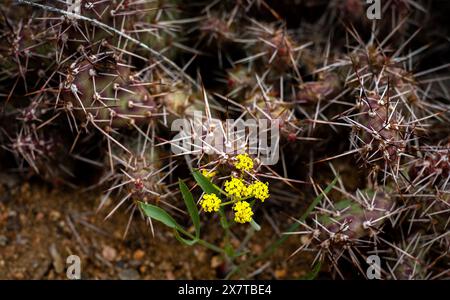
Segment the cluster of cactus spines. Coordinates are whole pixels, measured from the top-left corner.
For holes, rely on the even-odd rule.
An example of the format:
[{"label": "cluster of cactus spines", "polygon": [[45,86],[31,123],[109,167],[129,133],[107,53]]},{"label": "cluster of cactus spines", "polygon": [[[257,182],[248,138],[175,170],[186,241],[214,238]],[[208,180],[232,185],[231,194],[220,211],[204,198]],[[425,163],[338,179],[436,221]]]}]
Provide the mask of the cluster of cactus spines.
[{"label": "cluster of cactus spines", "polygon": [[[358,190],[355,194],[350,194],[343,190],[344,199],[334,202],[327,198],[313,213],[313,217],[310,224],[298,221],[303,227],[301,231],[288,233],[291,234],[300,234],[302,246],[291,255],[294,255],[301,250],[310,250],[317,251],[316,260],[321,260],[328,259],[333,265],[337,267],[340,259],[347,259],[353,262],[358,269],[361,270],[361,262],[366,254],[361,253],[361,249],[372,249],[376,250],[379,243],[379,236],[383,231],[384,226],[389,222],[393,223],[398,214],[402,211],[402,207],[396,207],[395,201],[385,191],[377,189],[362,191]],[[343,277],[338,267],[336,269],[337,273]]]},{"label": "cluster of cactus spines", "polygon": [[[307,220],[299,223],[303,230],[289,234],[300,234],[300,250],[317,250],[316,259],[327,261],[337,276],[346,277],[341,265],[350,262],[364,276],[365,257],[376,253],[384,260],[383,277],[393,279],[438,278],[448,276],[442,266],[448,265],[450,209],[450,145],[448,140],[449,104],[446,77],[448,64],[432,65],[425,59],[428,51],[426,30],[431,31],[432,16],[425,1],[388,1],[382,5],[384,17],[376,23],[367,19],[365,1],[350,0],[282,2],[274,1],[185,1],[169,0],[147,1],[88,1],[84,0],[44,1],[9,0],[0,5],[0,34],[4,41],[0,47],[0,143],[0,159],[14,157],[16,164],[7,166],[26,175],[36,174],[53,183],[71,185],[88,184],[106,189],[98,208],[109,209],[106,218],[128,206],[131,220],[138,212],[138,201],[161,205],[175,213],[183,206],[176,188],[177,178],[195,169],[218,172],[216,183],[232,175],[237,150],[246,152],[248,145],[239,140],[227,140],[228,150],[198,149],[190,141],[181,154],[171,154],[171,146],[180,145],[170,130],[173,121],[182,118],[193,128],[202,128],[202,136],[190,133],[185,139],[200,138],[203,144],[209,142],[216,129],[227,132],[227,118],[244,121],[255,119],[280,120],[280,161],[274,166],[263,166],[255,155],[253,176],[270,179],[272,200],[261,210],[278,233],[285,224],[277,219],[294,210],[266,211],[280,203],[293,207],[302,207],[286,189],[302,190],[307,194],[333,179],[319,175],[324,161],[328,161],[338,176],[340,160],[350,163],[366,180],[357,187],[346,188],[345,178],[339,178],[340,185],[315,208]],[[80,162],[94,170],[94,183],[80,181]],[[196,110],[204,114],[200,120],[195,117]],[[106,205],[110,198],[115,199],[113,206]]]},{"label": "cluster of cactus spines", "polygon": [[441,145],[430,147],[422,146],[419,152],[421,156],[409,162],[410,168],[409,166],[408,174],[411,181],[410,190],[416,185],[415,193],[419,193],[423,189],[436,187],[439,191],[446,191],[450,178],[450,152],[448,143],[442,143]]}]

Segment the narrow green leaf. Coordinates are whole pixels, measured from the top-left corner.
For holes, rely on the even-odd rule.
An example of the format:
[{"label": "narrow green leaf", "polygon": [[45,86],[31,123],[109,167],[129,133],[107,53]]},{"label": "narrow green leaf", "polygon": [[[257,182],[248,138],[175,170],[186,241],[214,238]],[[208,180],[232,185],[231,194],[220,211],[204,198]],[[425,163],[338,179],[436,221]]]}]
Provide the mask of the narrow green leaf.
[{"label": "narrow green leaf", "polygon": [[145,215],[162,223],[169,227],[177,230],[181,228],[175,220],[164,210],[157,206],[140,202],[140,206],[143,211]]},{"label": "narrow green leaf", "polygon": [[166,211],[157,206],[140,202],[140,206],[146,216],[156,220],[173,229],[175,233],[175,237],[181,242],[187,245],[192,245],[196,243],[199,239],[197,237],[193,237],[192,240],[188,240],[181,237],[180,233],[192,237],[192,236],[181,227]]},{"label": "narrow green leaf", "polygon": [[174,234],[176,239],[180,242],[188,246],[192,246],[193,245],[199,241],[200,240],[196,237],[191,240],[186,239],[182,237],[181,236],[179,232],[180,231],[174,230]]},{"label": "narrow green leaf", "polygon": [[189,190],[189,189],[186,185],[182,180],[179,180],[179,185],[185,204],[187,208],[195,229],[195,237],[198,238],[200,237],[200,219],[198,209],[196,204],[194,201],[192,194]]},{"label": "narrow green leaf", "polygon": [[223,207],[220,207],[219,209],[220,221],[221,225],[224,229],[228,229],[230,225],[228,221],[224,210]]},{"label": "narrow green leaf", "polygon": [[230,244],[228,244],[226,245],[224,250],[228,257],[232,258],[235,257],[235,252],[233,248]]},{"label": "narrow green leaf", "polygon": [[261,229],[260,225],[255,221],[252,219],[250,222],[250,224],[255,231],[260,231]]},{"label": "narrow green leaf", "polygon": [[[336,184],[338,178],[336,177],[325,189],[322,193],[318,195],[308,207],[299,220],[304,222],[309,215],[324,197],[324,195],[328,194]],[[262,254],[261,253],[260,259],[267,257],[270,255],[290,237],[290,235],[285,235],[270,245],[266,251]],[[300,225],[300,223],[296,222],[290,226],[287,231],[287,232],[291,232],[296,230]]]},{"label": "narrow green leaf", "polygon": [[314,280],[317,276],[320,271],[322,266],[322,262],[320,261],[314,265],[313,270],[306,275],[298,279],[303,280]]},{"label": "narrow green leaf", "polygon": [[211,181],[198,171],[194,171],[193,174],[194,178],[203,191],[208,194],[213,193],[217,195],[218,197],[220,194],[220,188],[219,188],[212,183]]}]

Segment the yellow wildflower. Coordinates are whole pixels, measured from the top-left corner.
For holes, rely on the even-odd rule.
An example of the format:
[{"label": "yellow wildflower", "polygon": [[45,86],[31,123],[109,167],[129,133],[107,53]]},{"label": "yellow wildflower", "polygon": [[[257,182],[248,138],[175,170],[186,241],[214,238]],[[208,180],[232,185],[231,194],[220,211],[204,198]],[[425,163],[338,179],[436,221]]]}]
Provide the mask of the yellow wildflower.
[{"label": "yellow wildflower", "polygon": [[251,158],[246,154],[240,154],[236,156],[237,161],[235,164],[236,169],[244,171],[249,171],[253,170],[254,164],[252,158]]},{"label": "yellow wildflower", "polygon": [[254,183],[248,186],[247,191],[247,196],[252,196],[262,201],[262,202],[269,197],[269,194],[268,183],[265,183],[265,184],[260,181],[255,181]]},{"label": "yellow wildflower", "polygon": [[203,169],[202,171],[202,175],[207,178],[210,179],[216,175],[218,173],[216,172],[211,170]]},{"label": "yellow wildflower", "polygon": [[235,222],[240,223],[246,223],[251,221],[252,220],[253,212],[251,208],[249,203],[245,201],[240,201],[235,204],[233,208],[235,212],[235,219],[234,217]]},{"label": "yellow wildflower", "polygon": [[223,201],[216,196],[217,195],[213,193],[211,194],[205,194],[200,202],[200,204],[205,212],[216,212],[219,210],[221,202]]},{"label": "yellow wildflower", "polygon": [[247,189],[244,183],[241,179],[233,177],[231,180],[225,182],[225,190],[231,198],[232,197],[233,197],[237,199],[241,199],[243,197],[247,194]]}]

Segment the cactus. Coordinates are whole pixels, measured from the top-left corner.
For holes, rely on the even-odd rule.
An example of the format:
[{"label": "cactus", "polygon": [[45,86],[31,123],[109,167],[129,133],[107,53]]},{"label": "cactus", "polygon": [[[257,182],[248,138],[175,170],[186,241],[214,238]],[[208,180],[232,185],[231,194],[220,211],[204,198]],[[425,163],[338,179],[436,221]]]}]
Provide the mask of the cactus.
[{"label": "cactus", "polygon": [[[135,215],[140,214],[153,228],[152,221],[160,221],[175,230],[177,239],[191,245],[200,244],[226,257],[228,274],[240,271],[241,254],[246,252],[247,242],[266,220],[275,231],[298,236],[299,248],[290,259],[295,259],[308,249],[316,252],[315,262],[320,261],[328,265],[331,277],[345,278],[352,275],[345,271],[348,261],[359,275],[365,276],[365,259],[371,255],[379,255],[386,263],[381,276],[390,279],[424,279],[445,277],[450,242],[449,229],[450,146],[449,141],[450,104],[447,83],[449,65],[437,58],[447,50],[444,40],[433,28],[446,17],[434,5],[426,6],[423,1],[387,1],[382,8],[390,16],[374,23],[365,18],[365,1],[349,0],[317,1],[188,1],[169,0],[147,1],[48,1],[8,0],[0,4],[0,34],[4,41],[0,47],[0,163],[22,174],[25,181],[33,175],[54,185],[82,186],[91,191],[104,190],[98,207],[108,218],[115,213],[131,212],[125,236]],[[223,136],[224,148],[218,149],[211,143],[217,135],[230,129],[227,119],[241,122],[265,120],[278,121],[280,159],[273,165],[266,165],[254,150],[249,138]],[[199,226],[208,231],[204,218],[215,218],[216,212],[224,231],[223,249],[200,238]],[[300,220],[296,214],[304,211],[306,199],[314,194],[324,198]],[[181,119],[191,129],[198,128],[202,131],[173,132],[172,124]],[[340,183],[327,195],[321,187],[335,178]],[[189,222],[188,215],[194,223],[195,234],[179,225]],[[287,231],[288,222],[303,228],[298,231]],[[234,250],[230,236],[242,243]],[[250,229],[245,237],[241,234],[248,224]]]}]

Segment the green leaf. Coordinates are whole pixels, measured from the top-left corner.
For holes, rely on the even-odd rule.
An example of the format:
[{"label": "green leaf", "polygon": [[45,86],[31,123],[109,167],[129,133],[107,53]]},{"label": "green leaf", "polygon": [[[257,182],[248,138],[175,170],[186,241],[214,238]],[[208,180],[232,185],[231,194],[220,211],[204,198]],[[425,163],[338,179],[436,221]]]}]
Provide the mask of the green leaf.
[{"label": "green leaf", "polygon": [[186,239],[182,237],[181,236],[179,232],[180,231],[174,230],[174,234],[176,239],[180,242],[188,246],[192,246],[193,245],[199,241],[199,239],[200,238],[196,237],[191,240]]},{"label": "green leaf", "polygon": [[228,229],[230,225],[228,221],[224,210],[223,207],[220,207],[219,209],[220,221],[221,225],[224,229]]},{"label": "green leaf", "polygon": [[[173,229],[175,233],[175,237],[181,242],[185,244],[190,246],[196,243],[199,239],[198,237],[194,237],[183,229],[166,211],[157,206],[140,202],[140,206],[146,216],[156,220]],[[181,237],[180,233],[188,236],[193,238],[192,240],[188,240]]]},{"label": "green leaf", "polygon": [[208,179],[202,174],[198,171],[194,171],[193,174],[194,178],[203,191],[208,194],[213,193],[217,195],[218,196],[220,196],[220,188],[219,188],[216,186]]},{"label": "green leaf", "polygon": [[232,246],[233,245],[227,244],[224,248],[224,250],[227,256],[231,258],[235,257],[235,252]]},{"label": "green leaf", "polygon": [[187,208],[195,229],[195,237],[199,239],[200,233],[200,219],[198,209],[196,204],[194,201],[192,194],[189,190],[189,189],[186,185],[182,180],[179,180],[179,185],[185,204]]},{"label": "green leaf", "polygon": [[140,202],[140,206],[146,216],[147,216],[158,221],[171,228],[178,230],[181,228],[175,220],[164,210],[157,206]]},{"label": "green leaf", "polygon": [[306,275],[298,279],[303,280],[314,280],[317,276],[320,271],[322,266],[322,262],[320,261],[314,265],[313,270]]},{"label": "green leaf", "polygon": [[261,230],[261,226],[255,221],[252,219],[250,222],[250,224],[255,231],[259,231]]}]

